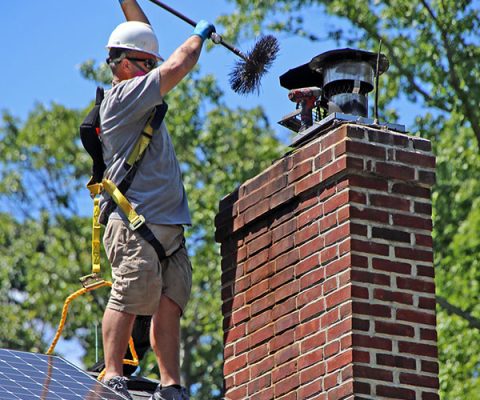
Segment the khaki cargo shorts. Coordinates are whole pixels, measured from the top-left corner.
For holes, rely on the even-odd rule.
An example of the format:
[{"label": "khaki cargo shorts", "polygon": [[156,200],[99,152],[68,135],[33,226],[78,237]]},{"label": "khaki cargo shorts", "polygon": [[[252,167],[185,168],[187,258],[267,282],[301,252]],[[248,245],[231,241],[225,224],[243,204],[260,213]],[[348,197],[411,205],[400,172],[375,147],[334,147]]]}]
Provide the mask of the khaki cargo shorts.
[{"label": "khaki cargo shorts", "polygon": [[161,264],[153,247],[136,232],[131,230],[124,221],[110,218],[105,230],[103,241],[107,256],[112,267],[113,283],[109,301],[107,307],[115,310],[137,315],[152,315],[157,310],[161,296],[165,295],[175,302],[184,311],[190,297],[192,282],[192,267],[184,243],[184,231],[181,225],[163,225],[147,224],[153,233],[163,246],[168,257]]}]

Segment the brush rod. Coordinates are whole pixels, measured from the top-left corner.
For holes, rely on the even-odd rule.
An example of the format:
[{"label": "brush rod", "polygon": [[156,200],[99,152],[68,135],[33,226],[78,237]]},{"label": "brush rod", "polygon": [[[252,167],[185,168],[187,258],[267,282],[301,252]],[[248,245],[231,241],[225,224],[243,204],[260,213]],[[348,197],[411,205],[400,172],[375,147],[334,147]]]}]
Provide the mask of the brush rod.
[{"label": "brush rod", "polygon": [[[164,3],[159,0],[149,0],[153,3],[174,15],[181,19],[187,23],[194,27],[198,24],[196,22],[183,14]],[[214,43],[223,45],[226,48],[244,60],[248,62],[248,57],[240,50],[229,43],[224,41],[222,37],[218,34],[214,32],[211,37]]]}]

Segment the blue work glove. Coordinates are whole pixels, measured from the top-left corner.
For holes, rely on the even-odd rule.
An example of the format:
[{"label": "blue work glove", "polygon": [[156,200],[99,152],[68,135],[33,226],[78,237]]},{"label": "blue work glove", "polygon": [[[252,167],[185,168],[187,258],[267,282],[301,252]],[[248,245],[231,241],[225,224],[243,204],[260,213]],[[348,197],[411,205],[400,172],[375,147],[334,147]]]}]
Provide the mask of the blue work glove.
[{"label": "blue work glove", "polygon": [[200,20],[195,27],[194,31],[193,31],[192,35],[196,35],[202,38],[203,42],[204,41],[208,38],[209,38],[212,33],[216,31],[214,25],[205,20]]}]

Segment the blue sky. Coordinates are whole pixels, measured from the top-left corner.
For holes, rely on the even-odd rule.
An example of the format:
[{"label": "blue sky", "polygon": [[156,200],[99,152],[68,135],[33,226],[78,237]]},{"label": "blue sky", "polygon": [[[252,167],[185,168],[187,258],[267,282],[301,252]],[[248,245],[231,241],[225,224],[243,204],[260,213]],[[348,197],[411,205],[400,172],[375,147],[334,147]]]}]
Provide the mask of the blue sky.
[{"label": "blue sky", "polygon": [[[72,108],[83,108],[94,98],[95,85],[81,77],[77,66],[89,59],[104,61],[106,52],[104,47],[113,28],[124,19],[117,0],[84,0],[80,1],[62,0],[23,0],[19,1],[2,1],[0,7],[0,36],[4,39],[0,67],[0,110],[7,110],[24,120],[37,101],[48,105],[53,101]],[[284,36],[279,37],[281,51],[269,74],[264,77],[260,95],[238,96],[228,86],[228,74],[238,58],[221,46],[215,46],[211,51],[203,53],[199,63],[202,73],[216,75],[226,94],[226,99],[232,106],[263,105],[272,125],[285,115],[294,110],[295,105],[287,99],[287,90],[279,86],[278,77],[289,69],[309,61],[313,56],[336,47],[333,43],[314,44],[302,39],[291,38]],[[192,27],[146,0],[139,0],[159,36],[161,54],[166,57],[191,33]],[[232,5],[224,0],[209,0],[206,8],[204,2],[192,0],[181,0],[168,3],[195,20],[206,19],[210,21],[232,9]],[[318,10],[308,17],[310,28],[315,31],[315,27],[324,28],[328,21]],[[291,133],[279,125],[276,130],[280,138],[288,142]],[[252,48],[253,42],[236,43],[245,53]]]}]

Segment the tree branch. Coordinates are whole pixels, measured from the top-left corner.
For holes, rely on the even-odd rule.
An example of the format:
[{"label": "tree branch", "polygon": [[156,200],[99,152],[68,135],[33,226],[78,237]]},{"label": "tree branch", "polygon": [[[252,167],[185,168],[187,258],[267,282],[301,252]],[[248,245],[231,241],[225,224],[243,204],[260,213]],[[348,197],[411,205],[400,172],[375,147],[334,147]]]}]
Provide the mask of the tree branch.
[{"label": "tree branch", "polygon": [[470,327],[480,330],[480,319],[473,316],[469,313],[454,305],[447,301],[448,300],[441,296],[436,296],[437,303],[449,314],[453,314],[459,316],[467,321]]}]

